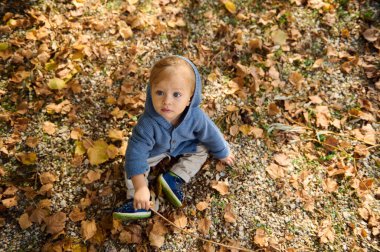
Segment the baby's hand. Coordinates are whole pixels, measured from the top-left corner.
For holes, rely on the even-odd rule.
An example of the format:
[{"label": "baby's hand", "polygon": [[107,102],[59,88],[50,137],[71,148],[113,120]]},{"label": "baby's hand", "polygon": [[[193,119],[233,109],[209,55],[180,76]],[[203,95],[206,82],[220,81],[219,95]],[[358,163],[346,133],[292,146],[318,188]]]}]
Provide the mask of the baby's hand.
[{"label": "baby's hand", "polygon": [[229,165],[232,165],[234,163],[235,159],[234,155],[232,154],[230,154],[230,155],[220,160],[223,162]]},{"label": "baby's hand", "polygon": [[150,206],[150,192],[147,186],[142,186],[144,187],[139,188],[135,191],[134,198],[134,204],[133,204],[135,209],[144,209],[149,210]]}]

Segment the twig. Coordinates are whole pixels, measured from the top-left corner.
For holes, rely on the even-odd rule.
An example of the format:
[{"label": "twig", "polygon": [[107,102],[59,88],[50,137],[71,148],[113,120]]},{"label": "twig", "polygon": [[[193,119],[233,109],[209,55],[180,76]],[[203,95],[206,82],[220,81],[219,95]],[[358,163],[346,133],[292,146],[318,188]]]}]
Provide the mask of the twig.
[{"label": "twig", "polygon": [[201,240],[205,242],[211,243],[215,245],[221,246],[230,249],[236,249],[238,250],[250,252],[260,251],[263,249],[255,250],[251,250],[246,248],[238,247],[233,246],[224,244],[203,238],[197,235],[191,233],[179,227],[174,223],[169,220],[165,217],[156,211],[152,208],[150,210],[152,211],[167,222],[182,232],[187,234],[193,237],[194,238]]}]

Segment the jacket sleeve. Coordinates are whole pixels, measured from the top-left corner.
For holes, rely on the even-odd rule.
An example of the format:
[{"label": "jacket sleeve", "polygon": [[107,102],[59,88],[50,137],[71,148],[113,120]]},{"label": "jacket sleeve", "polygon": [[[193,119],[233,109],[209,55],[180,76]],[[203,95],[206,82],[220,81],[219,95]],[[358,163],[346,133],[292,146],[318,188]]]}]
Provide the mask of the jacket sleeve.
[{"label": "jacket sleeve", "polygon": [[149,166],[147,161],[150,152],[153,148],[154,144],[154,134],[153,129],[148,123],[144,123],[141,119],[138,124],[133,128],[132,135],[129,140],[126,152],[125,163],[125,168],[128,179],[136,175],[142,174],[149,170]]},{"label": "jacket sleeve", "polygon": [[201,143],[205,145],[208,150],[215,158],[220,159],[224,158],[228,156],[230,152],[229,147],[218,127],[215,124],[203,111],[199,110],[200,117],[198,129],[196,133],[198,139]]}]

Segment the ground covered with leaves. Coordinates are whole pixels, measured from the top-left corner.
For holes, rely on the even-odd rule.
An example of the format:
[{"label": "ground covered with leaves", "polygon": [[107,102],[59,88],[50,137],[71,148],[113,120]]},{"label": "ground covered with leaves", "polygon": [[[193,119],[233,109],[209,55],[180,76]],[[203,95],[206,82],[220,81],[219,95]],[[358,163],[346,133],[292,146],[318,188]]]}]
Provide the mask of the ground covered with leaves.
[{"label": "ground covered with leaves", "polygon": [[[367,0],[315,0],[265,1],[259,0],[207,1],[167,0],[95,0],[21,1],[7,0],[0,3],[0,211],[1,251],[237,251],[237,246],[252,251],[378,251],[380,227],[380,163],[379,146],[380,6],[378,2]],[[112,209],[126,201],[123,174],[123,157],[131,131],[143,109],[149,70],[153,63],[164,55],[183,54],[198,66],[203,77],[203,108],[221,129],[238,160],[231,168],[210,158],[196,177],[186,186],[184,207],[176,210],[164,200],[152,179],[151,188],[159,202],[158,214],[147,220],[124,222],[112,219]],[[171,166],[168,160],[155,169],[154,176]],[[200,240],[196,236],[236,248]]]}]

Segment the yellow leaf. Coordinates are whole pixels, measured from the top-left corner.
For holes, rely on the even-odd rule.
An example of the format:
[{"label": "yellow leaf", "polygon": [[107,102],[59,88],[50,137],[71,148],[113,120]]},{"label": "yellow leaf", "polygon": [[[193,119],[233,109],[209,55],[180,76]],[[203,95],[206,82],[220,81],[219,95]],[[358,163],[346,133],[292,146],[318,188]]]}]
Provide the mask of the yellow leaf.
[{"label": "yellow leaf", "polygon": [[59,90],[65,88],[66,86],[66,84],[64,80],[58,78],[54,78],[50,80],[49,79],[48,86],[48,87],[55,90]]},{"label": "yellow leaf", "polygon": [[83,144],[84,143],[80,141],[76,141],[75,144],[76,145],[74,154],[78,156],[81,156],[86,153],[86,150]]},{"label": "yellow leaf", "polygon": [[224,5],[225,7],[230,13],[235,14],[236,12],[236,7],[234,3],[230,1],[228,1],[228,0],[224,2]]},{"label": "yellow leaf", "polygon": [[9,48],[9,44],[5,42],[1,42],[3,43],[0,43],[0,51],[4,51],[8,49]]},{"label": "yellow leaf", "polygon": [[97,140],[92,147],[88,148],[87,152],[90,164],[93,165],[97,165],[101,164],[105,162],[109,159],[109,157],[107,153],[108,146],[106,142],[103,140]]},{"label": "yellow leaf", "polygon": [[288,40],[288,34],[281,30],[276,30],[271,33],[272,40],[275,45],[285,45],[286,43],[287,38]]},{"label": "yellow leaf", "polygon": [[36,153],[32,152],[30,153],[21,153],[18,157],[21,162],[26,165],[30,165],[35,164],[37,160],[37,156]]},{"label": "yellow leaf", "polygon": [[118,157],[119,152],[119,149],[115,146],[112,144],[110,144],[107,149],[107,154],[110,159],[114,159],[117,155]]},{"label": "yellow leaf", "polygon": [[123,132],[121,130],[111,129],[110,129],[108,134],[109,138],[111,138],[112,141],[116,141],[124,139],[123,138]]}]

